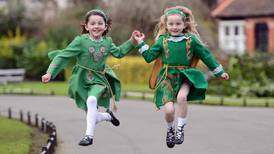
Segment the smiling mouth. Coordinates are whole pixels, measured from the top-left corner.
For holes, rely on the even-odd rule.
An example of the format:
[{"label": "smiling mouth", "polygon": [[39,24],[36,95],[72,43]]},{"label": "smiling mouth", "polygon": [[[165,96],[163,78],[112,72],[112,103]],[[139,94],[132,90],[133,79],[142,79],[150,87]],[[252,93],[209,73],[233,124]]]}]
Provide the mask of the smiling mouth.
[{"label": "smiling mouth", "polygon": [[94,30],[91,32],[96,33],[100,33],[102,31],[98,30]]}]

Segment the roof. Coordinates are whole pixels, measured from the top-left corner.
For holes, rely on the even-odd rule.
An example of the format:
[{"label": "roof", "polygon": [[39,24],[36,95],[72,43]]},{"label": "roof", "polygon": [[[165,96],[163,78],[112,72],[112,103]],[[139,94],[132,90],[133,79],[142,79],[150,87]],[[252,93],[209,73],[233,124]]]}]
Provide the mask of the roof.
[{"label": "roof", "polygon": [[243,18],[250,17],[269,16],[274,16],[274,0],[228,0],[223,0],[212,12],[212,16],[216,17],[217,18]]}]

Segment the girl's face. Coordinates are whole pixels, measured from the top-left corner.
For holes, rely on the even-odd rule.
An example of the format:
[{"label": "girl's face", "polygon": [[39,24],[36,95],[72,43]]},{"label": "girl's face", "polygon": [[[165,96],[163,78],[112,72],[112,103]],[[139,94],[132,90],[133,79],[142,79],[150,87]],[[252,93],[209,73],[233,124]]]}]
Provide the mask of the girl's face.
[{"label": "girl's face", "polygon": [[98,15],[91,15],[89,18],[89,19],[85,26],[86,30],[90,32],[88,33],[95,39],[99,39],[103,36],[102,35],[106,29],[107,29],[106,24],[103,17],[102,17]]},{"label": "girl's face", "polygon": [[183,29],[185,28],[185,24],[184,23],[181,15],[177,14],[171,14],[173,15],[168,15],[167,17],[166,26],[167,30],[170,34],[172,36],[180,36],[178,35],[182,34]]}]

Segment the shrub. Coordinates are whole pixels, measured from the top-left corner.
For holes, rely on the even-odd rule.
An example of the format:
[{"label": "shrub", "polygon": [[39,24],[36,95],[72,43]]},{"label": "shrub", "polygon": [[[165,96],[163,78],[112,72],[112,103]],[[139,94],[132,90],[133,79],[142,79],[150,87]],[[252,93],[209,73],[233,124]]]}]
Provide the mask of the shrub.
[{"label": "shrub", "polygon": [[142,57],[128,56],[121,59],[112,58],[112,57],[109,58],[107,63],[111,66],[119,78],[121,79],[122,83],[126,83],[143,84],[148,84],[148,79],[151,71],[152,65],[152,63],[148,64],[145,61]]},{"label": "shrub", "polygon": [[274,65],[273,60],[274,62],[274,54],[265,54],[261,53],[259,54],[239,56],[234,56],[230,57],[228,64],[227,72],[228,72],[230,76],[230,80],[221,84],[220,81],[210,81],[211,83],[209,91],[211,93],[226,95],[232,95],[240,97],[245,96],[269,97],[274,97],[274,86],[273,82],[274,76],[273,71]]}]

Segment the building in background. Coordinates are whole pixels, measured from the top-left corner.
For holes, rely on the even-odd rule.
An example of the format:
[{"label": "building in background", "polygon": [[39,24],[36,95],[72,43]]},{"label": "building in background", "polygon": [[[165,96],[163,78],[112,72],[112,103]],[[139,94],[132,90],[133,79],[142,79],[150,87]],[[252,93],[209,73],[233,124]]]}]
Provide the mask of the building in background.
[{"label": "building in background", "polygon": [[219,0],[217,6],[212,12],[212,16],[218,19],[218,25],[219,45],[220,49],[224,51],[229,54],[244,54],[245,52],[252,53],[256,51],[263,52],[274,52],[274,0],[259,0],[261,1],[253,0]]}]

